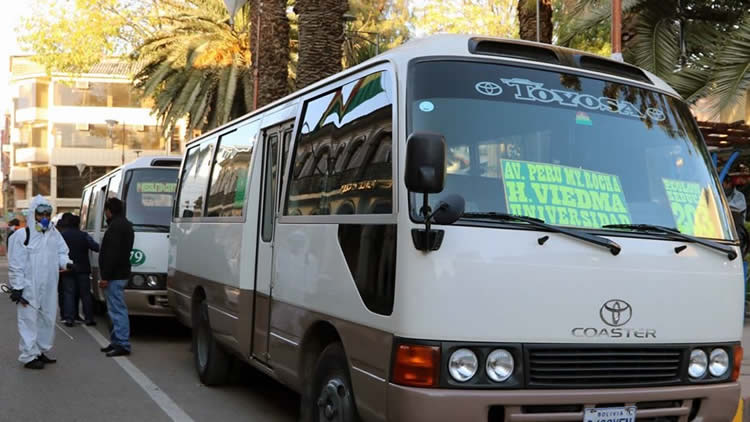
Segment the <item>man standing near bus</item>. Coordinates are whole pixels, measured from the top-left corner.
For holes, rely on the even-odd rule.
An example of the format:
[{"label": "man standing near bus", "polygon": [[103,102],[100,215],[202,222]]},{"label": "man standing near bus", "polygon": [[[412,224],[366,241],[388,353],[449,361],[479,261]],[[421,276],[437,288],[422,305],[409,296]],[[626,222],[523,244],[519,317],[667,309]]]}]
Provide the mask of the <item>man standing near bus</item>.
[{"label": "man standing near bus", "polygon": [[83,308],[86,325],[91,326],[95,325],[92,300],[89,281],[91,269],[89,259],[89,251],[99,252],[100,248],[98,243],[92,239],[89,234],[80,230],[80,217],[71,214],[66,218],[67,228],[62,233],[70,251],[69,255],[73,262],[73,269],[61,274],[63,297],[62,313],[65,326],[73,327],[78,314],[78,303],[80,298]]},{"label": "man standing near bus", "polygon": [[131,347],[129,341],[129,323],[127,306],[124,299],[124,289],[129,279],[131,270],[130,255],[134,241],[134,232],[131,222],[126,219],[123,212],[123,202],[116,198],[108,198],[104,206],[104,212],[108,224],[108,228],[103,237],[99,257],[99,264],[101,279],[99,284],[101,288],[106,288],[106,300],[109,316],[113,324],[110,336],[110,345],[101,349],[109,357],[130,355]]}]

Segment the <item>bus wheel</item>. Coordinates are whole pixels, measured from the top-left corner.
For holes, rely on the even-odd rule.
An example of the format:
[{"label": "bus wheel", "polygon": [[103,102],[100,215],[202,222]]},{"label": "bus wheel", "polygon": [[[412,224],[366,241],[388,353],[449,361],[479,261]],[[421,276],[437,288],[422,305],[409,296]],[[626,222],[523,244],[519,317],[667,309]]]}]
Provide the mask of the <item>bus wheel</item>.
[{"label": "bus wheel", "polygon": [[194,354],[194,363],[200,379],[202,383],[209,386],[222,384],[226,382],[228,378],[230,365],[231,361],[229,356],[215,340],[212,334],[209,322],[208,313],[208,308],[205,298],[194,306],[193,313],[192,347]]},{"label": "bus wheel", "polygon": [[333,343],[326,347],[318,360],[315,370],[310,398],[312,402],[306,405],[314,407],[310,410],[313,422],[348,422],[359,421],[348,369],[347,360],[341,343]]}]

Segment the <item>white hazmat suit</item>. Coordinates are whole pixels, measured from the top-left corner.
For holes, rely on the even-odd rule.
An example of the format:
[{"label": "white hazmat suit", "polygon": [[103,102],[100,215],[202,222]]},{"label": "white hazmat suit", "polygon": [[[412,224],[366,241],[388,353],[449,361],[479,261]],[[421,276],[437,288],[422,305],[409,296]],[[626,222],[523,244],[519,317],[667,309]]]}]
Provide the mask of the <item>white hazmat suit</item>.
[{"label": "white hazmat suit", "polygon": [[44,197],[38,195],[32,199],[27,216],[27,224],[29,236],[28,245],[24,245],[26,238],[26,228],[19,229],[10,239],[8,254],[9,282],[13,289],[23,289],[23,298],[27,300],[31,306],[17,305],[17,314],[20,339],[19,347],[20,353],[19,360],[24,363],[28,363],[52,348],[54,340],[56,315],[58,306],[58,290],[59,270],[64,269],[69,261],[68,248],[62,236],[51,223],[45,231],[41,231],[41,225],[35,220],[35,210],[41,204],[50,204]]}]

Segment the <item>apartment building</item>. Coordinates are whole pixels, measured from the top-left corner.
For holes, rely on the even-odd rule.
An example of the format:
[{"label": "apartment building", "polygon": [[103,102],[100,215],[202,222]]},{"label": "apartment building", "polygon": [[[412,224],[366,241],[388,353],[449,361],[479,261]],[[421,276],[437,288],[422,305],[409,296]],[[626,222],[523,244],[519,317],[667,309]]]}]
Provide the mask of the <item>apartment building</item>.
[{"label": "apartment building", "polygon": [[105,60],[95,65],[85,74],[46,74],[43,67],[33,61],[33,56],[13,56],[10,60],[10,84],[13,98],[9,107],[10,125],[9,166],[6,195],[12,196],[6,201],[11,211],[17,212],[28,207],[30,199],[38,194],[48,197],[57,212],[78,210],[82,189],[86,184],[118,166],[142,156],[171,154],[180,155],[184,145],[184,133],[179,133],[170,140],[163,137],[156,117],[151,114],[152,102],[148,99],[142,99],[131,84],[132,64],[117,60]]}]

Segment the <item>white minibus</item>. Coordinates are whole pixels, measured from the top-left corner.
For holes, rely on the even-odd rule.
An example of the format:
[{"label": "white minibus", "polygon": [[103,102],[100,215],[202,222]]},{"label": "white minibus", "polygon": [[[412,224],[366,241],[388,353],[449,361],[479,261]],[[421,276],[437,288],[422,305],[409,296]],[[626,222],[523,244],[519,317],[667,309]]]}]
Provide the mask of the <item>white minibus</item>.
[{"label": "white minibus", "polygon": [[224,382],[233,358],[240,359],[301,393],[301,418],[308,421],[438,421],[727,422],[738,407],[743,305],[742,261],[726,201],[696,123],[687,104],[661,79],[625,63],[550,45],[462,35],[441,35],[409,42],[209,132],[189,144],[182,163],[170,232],[168,298],[180,321],[192,327],[196,370],[204,384]]},{"label": "white minibus", "polygon": [[[138,158],[134,161],[119,167],[87,185],[83,191],[80,213],[82,230],[88,233],[100,244],[107,226],[104,214],[104,203],[107,198],[116,197],[124,202],[126,218],[132,223],[135,234],[134,243],[130,258],[132,274],[124,292],[129,315],[158,316],[170,317],[175,315],[168,305],[166,286],[169,224],[181,158],[172,156],[150,156]],[[105,300],[104,291],[98,287],[99,276],[98,253],[90,252],[92,268],[92,290],[97,308],[102,309]]]}]

